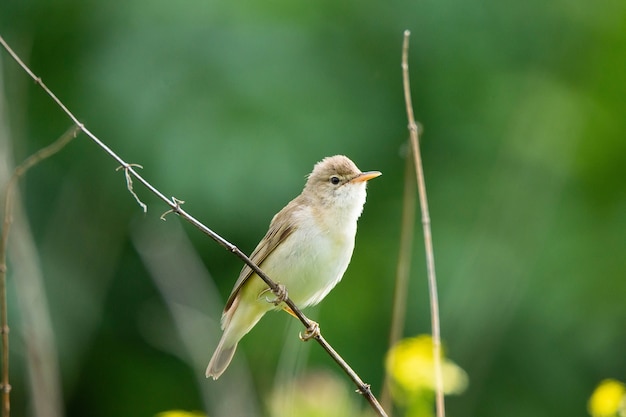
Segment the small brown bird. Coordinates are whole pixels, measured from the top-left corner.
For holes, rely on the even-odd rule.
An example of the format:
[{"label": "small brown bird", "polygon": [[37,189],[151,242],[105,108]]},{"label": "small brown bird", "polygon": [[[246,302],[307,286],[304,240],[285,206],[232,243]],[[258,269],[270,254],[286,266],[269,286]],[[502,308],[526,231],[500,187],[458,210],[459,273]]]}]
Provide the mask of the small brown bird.
[{"label": "small brown bird", "polygon": [[[315,165],[301,194],[294,199],[273,217],[268,231],[251,255],[251,260],[263,270],[271,279],[285,287],[291,300],[301,309],[319,303],[341,279],[349,264],[353,251],[358,219],[361,215],[366,198],[366,181],[381,175],[379,171],[361,172],[347,156],[338,155],[323,159]],[[222,317],[223,335],[207,367],[206,376],[216,379],[223,373],[231,361],[239,341],[252,329],[265,313],[271,310],[286,308],[284,304],[276,305],[266,300],[267,284],[246,265],[242,270],[227,302]]]}]

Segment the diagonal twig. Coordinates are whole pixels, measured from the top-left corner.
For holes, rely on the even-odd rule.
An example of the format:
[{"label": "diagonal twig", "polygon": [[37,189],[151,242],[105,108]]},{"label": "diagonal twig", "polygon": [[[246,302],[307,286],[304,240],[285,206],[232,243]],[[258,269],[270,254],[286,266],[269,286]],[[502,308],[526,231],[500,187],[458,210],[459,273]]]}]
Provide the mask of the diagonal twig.
[{"label": "diagonal twig", "polygon": [[432,238],[431,227],[421,155],[419,148],[419,129],[414,117],[410,89],[410,84],[408,58],[410,31],[406,30],[404,36],[402,55],[402,68],[404,92],[411,146],[413,157],[422,217],[422,222],[424,238],[431,313],[431,320],[435,374],[436,408],[437,417],[445,417],[445,411],[441,357],[441,342],[437,286]]},{"label": "diagonal twig", "polygon": [[[44,83],[41,79],[35,75],[0,36],[0,43],[24,70],[52,99],[63,111],[84,133],[88,137],[102,149],[124,169],[126,175],[131,175],[166,204],[170,207],[171,211],[187,221],[204,233],[220,245],[235,255],[250,267],[268,286],[278,297],[282,289],[272,280],[238,248],[219,235],[181,208],[180,200],[174,198],[170,199],[153,186],[134,169],[132,164],[126,162],[85,127],[76,117]],[[376,413],[382,417],[387,417],[385,412],[372,392],[369,384],[364,383],[358,375],[332,347],[318,331],[312,336],[350,378],[357,387],[357,392],[364,396]],[[306,317],[290,298],[286,298],[284,302],[293,312],[307,330],[312,329],[317,324]]]}]

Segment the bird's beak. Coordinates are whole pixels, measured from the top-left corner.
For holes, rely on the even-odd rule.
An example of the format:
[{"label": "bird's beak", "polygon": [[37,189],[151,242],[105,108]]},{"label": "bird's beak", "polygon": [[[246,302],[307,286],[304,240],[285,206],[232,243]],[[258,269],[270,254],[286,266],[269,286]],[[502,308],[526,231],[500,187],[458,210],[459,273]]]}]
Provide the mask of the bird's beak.
[{"label": "bird's beak", "polygon": [[360,174],[348,182],[354,183],[359,182],[364,182],[382,175],[382,173],[378,171],[367,171],[369,172],[364,172]]}]

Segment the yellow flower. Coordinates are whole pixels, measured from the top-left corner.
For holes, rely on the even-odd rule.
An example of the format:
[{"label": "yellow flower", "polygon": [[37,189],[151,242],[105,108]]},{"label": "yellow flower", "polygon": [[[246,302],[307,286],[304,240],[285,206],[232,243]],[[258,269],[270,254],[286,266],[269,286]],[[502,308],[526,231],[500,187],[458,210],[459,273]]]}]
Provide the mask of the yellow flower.
[{"label": "yellow flower", "polygon": [[622,416],[626,416],[626,386],[622,383],[613,379],[605,379],[596,388],[589,399],[588,406],[589,413],[594,417],[610,417],[619,415]]},{"label": "yellow flower", "polygon": [[170,410],[158,413],[155,417],[208,417],[204,413],[197,411]]},{"label": "yellow flower", "polygon": [[[432,338],[428,335],[420,335],[413,338],[403,339],[390,350],[386,359],[386,368],[399,388],[410,396],[425,391],[435,391],[435,377]],[[467,388],[468,378],[464,370],[450,360],[443,358],[441,362],[444,390],[445,394],[459,394]]]}]

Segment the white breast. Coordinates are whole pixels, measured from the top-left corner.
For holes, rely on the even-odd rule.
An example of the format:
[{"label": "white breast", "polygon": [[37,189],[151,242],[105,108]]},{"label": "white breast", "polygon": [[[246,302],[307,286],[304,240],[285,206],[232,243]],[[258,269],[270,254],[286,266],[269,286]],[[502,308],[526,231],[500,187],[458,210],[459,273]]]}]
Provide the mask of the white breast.
[{"label": "white breast", "polygon": [[355,194],[343,196],[336,202],[344,207],[328,207],[322,212],[313,212],[311,208],[305,207],[295,214],[298,227],[263,263],[263,269],[274,280],[286,286],[290,298],[301,308],[319,303],[341,279],[347,268],[353,252],[358,217],[360,216],[365,199],[365,187],[350,187],[346,192]]}]

